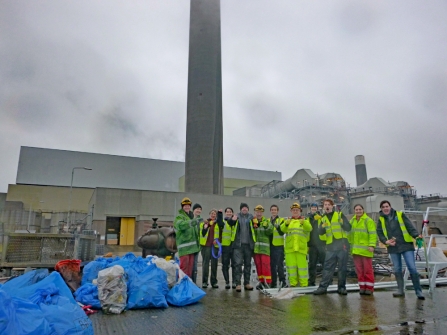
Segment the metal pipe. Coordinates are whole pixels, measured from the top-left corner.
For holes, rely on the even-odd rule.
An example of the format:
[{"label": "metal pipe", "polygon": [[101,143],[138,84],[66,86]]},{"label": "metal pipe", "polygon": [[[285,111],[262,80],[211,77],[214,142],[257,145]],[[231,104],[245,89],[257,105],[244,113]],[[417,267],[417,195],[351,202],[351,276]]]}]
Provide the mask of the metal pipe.
[{"label": "metal pipe", "polygon": [[[388,282],[378,282],[374,284],[374,290],[380,289],[391,288],[397,287],[397,281],[390,281]],[[297,287],[289,288],[294,292],[302,293],[304,294],[311,293],[318,288],[316,285],[311,287]],[[357,284],[346,284],[346,291],[359,291],[359,285]],[[335,285],[330,285],[327,289],[327,293],[337,292],[339,286]],[[447,278],[436,278],[436,284],[447,284]],[[270,295],[274,295],[279,292],[278,289],[267,289],[264,291]],[[421,285],[429,285],[429,279],[421,279],[420,281]]]}]

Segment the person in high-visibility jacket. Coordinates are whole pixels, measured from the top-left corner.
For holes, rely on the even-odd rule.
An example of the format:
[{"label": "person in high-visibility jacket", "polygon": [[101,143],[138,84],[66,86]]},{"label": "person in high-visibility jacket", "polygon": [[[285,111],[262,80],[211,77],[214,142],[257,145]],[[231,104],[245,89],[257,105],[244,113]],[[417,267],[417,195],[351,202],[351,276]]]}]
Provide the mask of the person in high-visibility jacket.
[{"label": "person in high-visibility jacket", "polygon": [[355,214],[350,221],[351,226],[352,228],[348,236],[351,247],[351,251],[358,279],[359,291],[360,295],[369,295],[373,294],[374,288],[374,272],[372,263],[372,259],[374,254],[374,249],[377,243],[376,223],[365,213],[362,205],[356,204],[354,207]]},{"label": "person in high-visibility jacket", "polygon": [[308,250],[307,244],[312,227],[309,221],[305,218],[301,216],[301,206],[297,203],[293,203],[291,207],[290,206],[292,216],[285,220],[280,227],[281,231],[286,234],[285,245],[285,258],[290,287],[294,287],[297,286],[299,281],[300,286],[304,287],[308,286],[308,265],[306,257]]},{"label": "person in high-visibility jacket", "polygon": [[270,253],[270,261],[271,267],[272,283],[271,288],[277,287],[277,283],[278,277],[280,282],[280,287],[284,287],[288,284],[286,284],[284,268],[284,234],[281,230],[280,227],[284,220],[278,216],[279,212],[279,207],[273,203],[270,208],[271,215],[270,222],[273,227],[273,235],[271,236]]},{"label": "person in high-visibility jacket", "polygon": [[232,247],[232,256],[231,263],[234,264],[233,271],[232,273],[234,282],[236,285],[236,292],[241,292],[242,286],[241,287],[242,267],[243,265],[244,285],[244,289],[249,291],[253,290],[253,286],[250,285],[251,269],[251,262],[254,250],[254,244],[256,241],[252,220],[253,216],[249,212],[249,206],[245,203],[240,203],[240,212],[226,221],[232,227],[233,231],[231,247]]},{"label": "person in high-visibility jacket", "polygon": [[347,295],[346,286],[347,263],[349,252],[349,243],[347,238],[347,234],[351,229],[351,225],[345,216],[340,212],[334,211],[334,203],[332,199],[327,199],[323,201],[324,213],[322,219],[322,223],[319,229],[320,237],[326,239],[326,254],[321,281],[318,289],[313,292],[314,295],[327,294],[327,288],[332,280],[335,270],[338,264],[338,293],[342,295]]},{"label": "person in high-visibility jacket", "polygon": [[307,217],[312,226],[312,230],[310,234],[310,238],[308,242],[309,254],[309,261],[308,265],[309,269],[309,286],[316,286],[317,263],[321,264],[322,268],[324,267],[324,263],[326,251],[326,241],[321,239],[319,233],[319,227],[321,224],[321,220],[322,216],[318,210],[318,203],[312,203],[310,207],[310,213],[308,213]]},{"label": "person in high-visibility jacket", "polygon": [[[232,254],[232,249],[231,244],[234,239],[233,228],[228,224],[228,220],[234,215],[234,211],[231,207],[227,207],[224,214],[225,216],[221,221],[218,215],[217,221],[221,234],[222,256],[222,271],[225,281],[225,289],[230,289],[230,278],[229,271]],[[233,288],[236,288],[236,285],[233,280]],[[235,264],[231,264],[233,268]],[[234,273],[234,268],[231,272]]]},{"label": "person in high-visibility jacket", "polygon": [[[208,288],[209,266],[211,260],[211,284],[213,288],[218,288],[217,271],[218,263],[218,259],[212,256],[212,249],[218,246],[216,239],[218,240],[220,236],[219,233],[219,228],[216,222],[217,218],[217,209],[212,209],[209,214],[209,218],[200,224],[200,240],[202,260],[202,288]],[[219,213],[222,215],[222,212]]]},{"label": "person in high-visibility jacket", "polygon": [[255,263],[259,282],[257,289],[261,289],[268,286],[272,283],[270,263],[270,237],[273,233],[273,227],[267,218],[263,217],[264,209],[262,205],[257,205],[254,209],[254,216],[251,220],[255,235],[255,241],[253,258]]},{"label": "person in high-visibility jacket", "polygon": [[190,199],[186,197],[182,199],[181,204],[182,209],[180,209],[178,214],[174,221],[174,227],[176,234],[176,241],[180,262],[180,267],[182,271],[190,277],[192,277],[193,273],[195,255],[200,251],[198,227],[199,219],[201,218],[195,218],[191,211],[191,205],[192,203]]},{"label": "person in high-visibility jacket", "polygon": [[388,252],[391,258],[398,287],[398,291],[392,295],[395,297],[402,297],[405,295],[404,290],[404,280],[402,270],[402,256],[404,259],[407,267],[410,273],[414,289],[419,300],[424,300],[425,298],[422,292],[419,275],[417,271],[415,263],[413,238],[422,238],[406,215],[399,211],[395,211],[391,206],[390,201],[384,200],[380,204],[381,210],[379,220],[377,223],[377,233],[380,241],[387,246]]},{"label": "person in high-visibility jacket", "polygon": [[[200,223],[204,222],[203,221],[203,219],[201,216],[202,211],[202,207],[199,203],[195,203],[192,208],[193,213],[194,217],[197,221],[197,231],[198,231],[200,227]],[[198,252],[194,254],[194,263],[192,276],[191,278],[194,283],[197,284],[198,262],[198,260],[199,252]],[[199,234],[199,233],[200,232],[196,233]]]}]

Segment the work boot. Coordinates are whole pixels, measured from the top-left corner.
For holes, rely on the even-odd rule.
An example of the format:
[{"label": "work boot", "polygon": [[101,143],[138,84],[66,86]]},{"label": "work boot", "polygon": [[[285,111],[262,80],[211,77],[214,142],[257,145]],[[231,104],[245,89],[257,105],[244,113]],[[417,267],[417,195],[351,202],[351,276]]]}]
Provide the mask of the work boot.
[{"label": "work boot", "polygon": [[264,288],[264,287],[263,283],[259,282],[257,286],[256,284],[256,290],[263,290]]},{"label": "work boot", "polygon": [[235,290],[237,286],[234,282],[232,285],[233,290],[234,288]]},{"label": "work boot", "polygon": [[231,287],[229,283],[227,282],[225,286],[225,289],[230,289]]},{"label": "work boot", "polygon": [[202,286],[202,288],[207,288],[208,287],[208,283],[203,283]]},{"label": "work boot", "polygon": [[369,290],[365,290],[364,295],[370,295],[368,296],[373,295],[373,291]]},{"label": "work boot", "polygon": [[397,292],[393,293],[393,297],[403,297],[405,296],[404,289],[404,280],[402,272],[398,272],[400,273],[395,273],[396,280],[398,288]]},{"label": "work boot", "polygon": [[251,284],[247,284],[244,286],[245,290],[252,291],[253,290],[253,286],[249,285]]},{"label": "work boot", "polygon": [[337,293],[341,295],[347,295],[347,291],[346,288],[345,288],[341,287],[343,288],[338,288]]},{"label": "work boot", "polygon": [[219,288],[218,284],[214,284],[213,283],[212,288],[215,289]]},{"label": "work boot", "polygon": [[322,295],[327,293],[327,289],[323,288],[324,287],[319,287],[317,290],[313,291],[313,294],[316,295]]},{"label": "work boot", "polygon": [[237,285],[235,288],[237,292],[241,292],[241,285]]},{"label": "work boot", "polygon": [[360,289],[359,294],[361,295],[365,295],[365,290],[364,289]]},{"label": "work boot", "polygon": [[422,292],[422,289],[420,284],[420,280],[419,273],[414,273],[416,274],[411,274],[411,277],[414,289],[417,296],[419,300],[425,300],[425,298]]}]

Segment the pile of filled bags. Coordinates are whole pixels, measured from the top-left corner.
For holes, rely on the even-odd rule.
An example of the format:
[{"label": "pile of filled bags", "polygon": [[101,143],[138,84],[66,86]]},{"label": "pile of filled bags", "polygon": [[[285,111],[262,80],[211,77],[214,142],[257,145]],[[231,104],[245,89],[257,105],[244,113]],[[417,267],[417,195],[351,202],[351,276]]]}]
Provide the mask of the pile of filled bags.
[{"label": "pile of filled bags", "polygon": [[74,294],[77,301],[96,308],[102,308],[104,312],[118,314],[127,309],[158,308],[168,308],[168,303],[175,306],[184,306],[192,304],[202,299],[206,293],[196,286],[180,269],[177,262],[151,256],[146,258],[136,257],[133,253],[129,253],[120,258],[100,258],[90,263],[84,267],[81,285]]},{"label": "pile of filled bags", "polygon": [[175,306],[185,306],[198,302],[206,293],[199,288],[181,271],[177,262],[173,260],[169,261],[155,256],[137,257],[131,252],[122,257],[108,258],[100,258],[87,264],[84,268],[80,285],[73,294],[70,288],[72,284],[66,281],[67,273],[63,273],[63,277],[56,271],[49,274],[47,269],[35,270],[10,280],[0,287],[0,334],[93,334],[92,324],[80,306],[84,305],[94,309],[102,309],[104,313],[118,314],[125,310],[151,308],[167,308],[169,304]]},{"label": "pile of filled bags", "polygon": [[43,335],[41,334],[94,335],[92,324],[88,317],[75,300],[71,291],[59,273],[55,271],[50,274],[47,269],[42,269],[29,272],[13,279],[0,286],[0,334],[17,335],[22,334]]}]

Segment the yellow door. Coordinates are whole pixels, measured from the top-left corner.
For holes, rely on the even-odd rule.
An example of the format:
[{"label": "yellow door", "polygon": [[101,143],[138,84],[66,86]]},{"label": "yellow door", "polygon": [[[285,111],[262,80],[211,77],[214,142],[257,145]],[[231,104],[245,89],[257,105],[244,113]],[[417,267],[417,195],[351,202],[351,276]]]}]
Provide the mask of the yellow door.
[{"label": "yellow door", "polygon": [[120,245],[134,245],[135,225],[135,218],[121,218],[120,231]]}]

